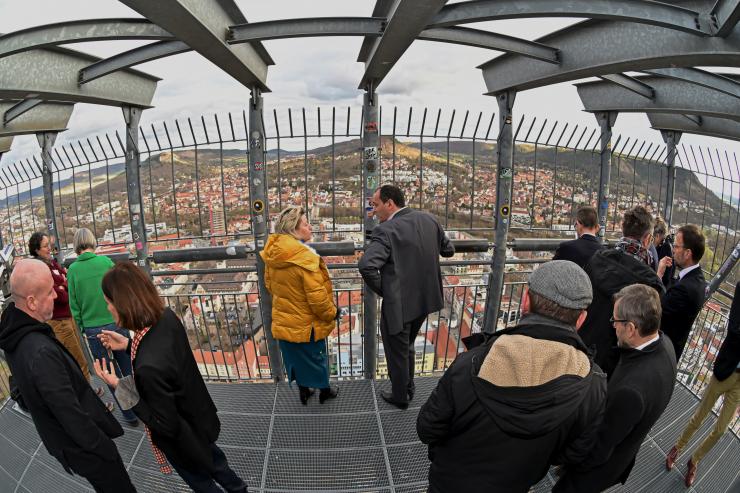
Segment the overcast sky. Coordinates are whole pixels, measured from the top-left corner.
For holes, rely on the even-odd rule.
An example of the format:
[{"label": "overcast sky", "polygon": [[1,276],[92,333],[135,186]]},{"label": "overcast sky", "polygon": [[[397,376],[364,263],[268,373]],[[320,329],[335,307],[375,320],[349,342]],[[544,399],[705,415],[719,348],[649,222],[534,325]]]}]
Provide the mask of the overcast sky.
[{"label": "overcast sky", "polygon": [[[498,109],[493,97],[483,95],[486,89],[478,65],[501,54],[490,50],[416,40],[378,88],[381,105],[388,108],[397,106],[400,114],[406,115],[410,106],[419,115],[425,106],[435,115],[439,107],[446,116],[453,110],[490,113]],[[355,62],[362,40],[358,37],[335,37],[268,41],[264,43],[277,65],[270,67],[267,82],[272,91],[264,96],[267,111],[304,107],[311,112],[318,106],[329,109],[331,105],[361,107],[362,93],[357,88],[363,72],[363,64]],[[142,124],[217,113],[241,112],[250,97],[248,90],[197,54],[189,53],[163,59],[136,67],[161,78],[152,104],[154,108],[143,112]],[[33,26],[76,19],[141,17],[135,12],[115,0],[0,0],[0,32],[6,33]],[[375,1],[370,0],[236,0],[249,22],[298,17],[335,16],[371,16]],[[585,113],[572,82],[518,93],[515,108],[515,119],[522,115],[596,127],[593,115]],[[61,142],[124,127],[120,108],[77,104],[67,130],[57,141]],[[533,40],[579,20],[574,19],[534,19],[488,22],[469,26]],[[614,129],[616,134],[662,143],[658,133],[650,129],[646,115],[620,114]],[[109,56],[144,43],[136,42],[99,42],[72,45],[68,47],[100,56]],[[740,153],[740,143],[685,134],[681,142]],[[39,151],[34,137],[17,137],[12,151],[3,157],[3,165]],[[735,72],[739,70],[709,68],[716,71]]]}]

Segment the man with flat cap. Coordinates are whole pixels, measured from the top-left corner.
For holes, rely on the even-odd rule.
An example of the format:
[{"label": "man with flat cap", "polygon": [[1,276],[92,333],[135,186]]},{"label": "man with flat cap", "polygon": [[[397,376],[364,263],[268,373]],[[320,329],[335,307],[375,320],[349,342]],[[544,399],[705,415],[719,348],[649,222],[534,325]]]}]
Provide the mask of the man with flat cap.
[{"label": "man with flat cap", "polygon": [[588,349],[577,334],[592,298],[592,288],[587,275],[576,263],[557,259],[542,265],[531,274],[522,297],[522,319],[516,327],[497,332],[486,342],[459,355],[439,381],[438,385],[420,411],[417,422],[417,431],[421,441],[429,445],[429,492],[463,491],[467,493],[486,493],[492,491],[525,492],[544,477],[551,464],[577,464],[587,455],[594,442],[602,417],[606,395],[606,377],[588,354]]},{"label": "man with flat cap", "polygon": [[47,265],[38,260],[28,259],[17,263],[9,279],[13,302],[3,311],[0,320],[0,347],[4,352],[22,400],[31,415],[39,436],[50,454],[55,457],[69,474],[73,472],[87,479],[97,492],[116,493],[127,493],[136,491],[130,480],[113,439],[124,434],[121,426],[109,412],[86,379],[72,355],[55,337],[51,328],[46,322],[52,318],[55,297],[54,282]]}]

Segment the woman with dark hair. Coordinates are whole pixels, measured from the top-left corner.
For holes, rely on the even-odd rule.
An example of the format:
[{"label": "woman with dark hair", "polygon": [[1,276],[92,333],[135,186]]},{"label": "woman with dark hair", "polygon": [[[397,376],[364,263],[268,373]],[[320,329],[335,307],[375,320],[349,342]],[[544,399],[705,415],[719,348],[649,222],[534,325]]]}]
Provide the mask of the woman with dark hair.
[{"label": "woman with dark hair", "polygon": [[[101,288],[101,281],[106,272],[114,266],[113,260],[105,256],[99,256],[94,253],[97,243],[94,235],[88,228],[79,228],[74,235],[74,248],[78,258],[70,265],[68,274],[69,294],[69,306],[77,325],[85,336],[93,358],[105,361],[108,367],[109,357],[115,361],[118,378],[131,375],[131,358],[123,351],[113,351],[109,353],[97,337],[103,330],[116,331],[124,337],[129,337],[128,331],[117,326],[107,309]],[[116,399],[114,389],[109,387],[123,415],[123,419],[131,426],[138,426],[138,419],[134,413],[124,409]]]},{"label": "woman with dark hair", "polygon": [[279,342],[289,381],[296,380],[299,387],[299,397],[302,404],[307,405],[308,398],[313,394],[312,388],[320,389],[319,398],[320,404],[337,396],[337,388],[330,388],[326,338],[335,329],[335,320],[339,313],[333,299],[332,285],[324,260],[311,248],[304,243],[312,238],[312,230],[302,207],[289,206],[280,213],[275,229],[275,234],[271,234],[264,249],[260,254],[266,263],[265,286],[272,295],[272,334]]},{"label": "woman with dark hair", "polygon": [[[53,257],[51,252],[52,248],[49,235],[43,232],[34,232],[29,239],[28,248],[29,252],[32,257],[45,263],[50,269],[54,283],[54,288],[56,295],[52,319],[46,323],[51,326],[56,337],[70,353],[80,367],[86,379],[90,381],[91,377],[86,359],[84,355],[80,335],[73,321],[70,310],[68,290],[67,271]],[[103,388],[96,389],[99,397],[103,394]]]},{"label": "woman with dark hair", "polygon": [[163,473],[170,474],[169,462],[188,485],[196,492],[221,492],[216,482],[228,492],[247,492],[247,486],[229,466],[225,455],[216,444],[220,431],[220,423],[216,409],[198,369],[183,325],[175,313],[164,305],[155,287],[142,270],[127,262],[118,264],[105,275],[102,282],[102,288],[109,311],[118,325],[135,333],[132,341],[115,332],[104,330],[100,337],[106,348],[130,352],[134,375],[119,379],[113,371],[99,360],[94,362],[96,374],[115,389],[116,396],[125,408],[130,409],[144,422],[156,459]]}]

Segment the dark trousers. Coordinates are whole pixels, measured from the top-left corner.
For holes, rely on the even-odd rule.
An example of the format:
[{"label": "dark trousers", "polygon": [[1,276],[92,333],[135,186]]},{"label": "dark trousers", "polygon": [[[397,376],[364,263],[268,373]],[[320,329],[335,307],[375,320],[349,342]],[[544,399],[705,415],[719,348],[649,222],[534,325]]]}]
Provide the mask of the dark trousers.
[{"label": "dark trousers", "polygon": [[229,467],[226,457],[222,450],[214,443],[211,446],[214,468],[212,472],[201,470],[185,469],[168,458],[169,462],[181,477],[195,493],[222,493],[222,490],[216,483],[220,484],[228,493],[248,493],[247,486],[245,482]]},{"label": "dark trousers", "polygon": [[414,391],[415,353],[414,342],[427,315],[403,324],[401,332],[391,335],[382,317],[380,326],[382,339],[389,376],[392,386],[393,399],[399,402],[407,402],[409,398],[408,393]]},{"label": "dark trousers", "polygon": [[137,490],[133,485],[122,461],[120,455],[116,454],[110,461],[100,459],[99,457],[91,454],[84,454],[84,457],[73,457],[69,453],[68,460],[70,461],[69,466],[73,472],[85,478],[93,487],[96,493],[135,493]]}]

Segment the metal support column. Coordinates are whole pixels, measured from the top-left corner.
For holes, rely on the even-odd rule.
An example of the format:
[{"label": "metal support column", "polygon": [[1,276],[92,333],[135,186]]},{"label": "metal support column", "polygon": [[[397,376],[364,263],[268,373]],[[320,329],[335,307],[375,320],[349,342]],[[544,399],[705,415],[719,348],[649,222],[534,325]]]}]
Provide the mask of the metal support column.
[{"label": "metal support column", "polygon": [[126,125],[126,144],[125,165],[127,188],[127,195],[132,237],[136,253],[136,264],[150,274],[150,269],[148,254],[146,232],[140,178],[140,156],[138,148],[139,124],[143,109],[125,105],[122,109]]},{"label": "metal support column", "polygon": [[[374,87],[369,85],[364,95],[362,140],[363,152],[362,174],[363,178],[363,196],[364,218],[363,225],[365,246],[369,241],[370,235],[377,222],[372,212],[373,207],[371,201],[374,192],[379,187],[380,167],[380,148],[378,113],[378,100]],[[364,375],[365,379],[374,379],[376,372],[378,338],[377,337],[377,295],[363,283],[363,328],[364,350],[363,355]]]},{"label": "metal support column", "polygon": [[54,258],[61,263],[61,242],[56,225],[56,219],[53,196],[53,187],[52,160],[51,151],[57,136],[57,132],[43,132],[37,134],[37,138],[42,150],[42,173],[44,197],[46,228],[51,243],[50,246],[54,253]]},{"label": "metal support column", "polygon": [[598,210],[600,226],[598,234],[602,243],[604,242],[609,206],[609,191],[611,168],[612,144],[611,145],[612,129],[618,115],[618,112],[607,111],[594,113],[601,130],[600,145],[600,176],[598,198]]},{"label": "metal support column", "polygon": [[265,152],[264,148],[265,140],[262,115],[263,111],[263,101],[260,88],[252,87],[249,108],[249,191],[251,204],[250,208],[258,277],[258,287],[262,322],[268,346],[270,367],[273,378],[276,382],[284,380],[283,362],[277,341],[273,338],[271,330],[272,314],[272,296],[267,290],[264,282],[265,268],[264,262],[259,254],[264,248],[269,232],[268,198],[267,191],[267,175],[265,167]]},{"label": "metal support column", "polygon": [[740,258],[740,242],[738,242],[730,254],[708,284],[705,290],[705,300],[708,300],[732,271]]},{"label": "metal support column", "polygon": [[667,156],[666,160],[667,168],[666,201],[664,206],[663,217],[669,228],[671,226],[673,205],[675,188],[675,179],[676,175],[675,162],[677,151],[676,147],[682,135],[681,132],[670,130],[661,130],[662,137],[667,147]]},{"label": "metal support column", "polygon": [[499,108],[499,132],[497,140],[497,170],[495,219],[496,217],[495,243],[490,276],[488,284],[484,326],[484,332],[489,334],[496,331],[499,309],[504,281],[507,237],[510,224],[511,205],[513,174],[513,146],[512,111],[516,95],[516,91],[507,91],[497,95],[497,101]]}]

